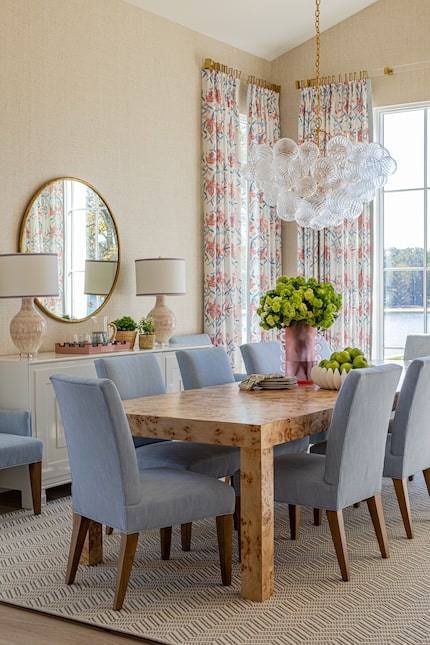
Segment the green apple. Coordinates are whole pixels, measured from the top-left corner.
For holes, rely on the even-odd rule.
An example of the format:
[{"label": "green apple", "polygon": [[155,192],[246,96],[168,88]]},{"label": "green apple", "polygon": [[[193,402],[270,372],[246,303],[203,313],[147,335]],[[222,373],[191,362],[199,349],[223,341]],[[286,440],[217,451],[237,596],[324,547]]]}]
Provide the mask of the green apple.
[{"label": "green apple", "polygon": [[325,366],[328,369],[332,369],[334,372],[335,368],[339,370],[340,366],[339,362],[336,360],[328,360]]},{"label": "green apple", "polygon": [[338,360],[339,352],[336,351],[332,353],[329,360],[339,361]]},{"label": "green apple", "polygon": [[369,366],[367,360],[362,355],[358,355],[354,358],[353,363],[353,368],[368,368]]},{"label": "green apple", "polygon": [[338,357],[337,359],[340,364],[346,363],[350,363],[351,361],[351,357],[349,352],[345,350],[342,351],[338,353]]},{"label": "green apple", "polygon": [[319,363],[318,367],[319,366],[321,368],[326,368],[326,364],[328,361],[328,359],[322,359]]},{"label": "green apple", "polygon": [[352,368],[353,370],[353,364],[349,362],[345,362],[340,365],[340,371],[341,373],[344,371],[349,372]]},{"label": "green apple", "polygon": [[354,348],[349,352],[352,359],[354,359],[358,356],[364,356],[364,352],[358,348]]}]

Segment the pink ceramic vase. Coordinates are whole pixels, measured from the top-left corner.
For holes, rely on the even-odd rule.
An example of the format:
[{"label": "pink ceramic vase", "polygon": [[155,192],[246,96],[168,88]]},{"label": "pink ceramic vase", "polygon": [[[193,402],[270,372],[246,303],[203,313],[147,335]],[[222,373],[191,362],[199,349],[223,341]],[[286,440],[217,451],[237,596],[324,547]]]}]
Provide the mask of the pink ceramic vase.
[{"label": "pink ceramic vase", "polygon": [[283,366],[284,373],[288,375],[295,375],[299,382],[311,381],[311,369],[316,363],[316,353],[315,349],[316,343],[317,329],[300,321],[297,325],[293,325],[285,328],[283,342],[284,347],[285,363]]}]

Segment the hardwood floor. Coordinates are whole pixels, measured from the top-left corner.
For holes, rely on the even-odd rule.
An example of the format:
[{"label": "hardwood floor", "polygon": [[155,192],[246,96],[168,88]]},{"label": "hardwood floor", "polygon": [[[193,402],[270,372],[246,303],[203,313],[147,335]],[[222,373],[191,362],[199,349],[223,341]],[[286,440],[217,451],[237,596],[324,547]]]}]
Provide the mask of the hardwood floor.
[{"label": "hardwood floor", "polygon": [[0,645],[89,645],[124,645],[139,642],[144,645],[151,645],[156,642],[122,635],[93,627],[89,627],[77,622],[48,616],[31,610],[23,609],[0,603],[0,622],[1,626]]},{"label": "hardwood floor", "polygon": [[[20,608],[0,602],[0,645],[88,645],[91,641],[91,645],[126,645],[137,641],[145,645],[153,645],[156,641],[140,639],[136,637],[123,635],[110,631],[87,626],[75,621],[53,617],[31,610]],[[20,492],[9,491],[0,494],[0,515],[20,508]],[[65,496],[70,494],[70,486],[67,485],[46,491],[48,500]]]}]

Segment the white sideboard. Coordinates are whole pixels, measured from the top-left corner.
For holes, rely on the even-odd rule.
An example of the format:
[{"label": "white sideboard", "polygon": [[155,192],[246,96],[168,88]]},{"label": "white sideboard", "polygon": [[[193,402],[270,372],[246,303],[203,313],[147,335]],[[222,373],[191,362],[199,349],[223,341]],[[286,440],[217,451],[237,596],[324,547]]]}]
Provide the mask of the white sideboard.
[{"label": "white sideboard", "polygon": [[[150,352],[155,354],[160,364],[168,392],[178,391],[182,389],[180,373],[175,354],[176,350],[188,348],[184,344],[149,350],[138,350],[105,354],[87,355],[58,355],[54,353],[42,353],[33,361],[23,361],[17,356],[0,356],[0,408],[13,409],[29,409],[32,415],[32,434],[44,441],[44,455],[42,471],[42,485],[44,497],[46,488],[70,482],[70,471],[63,427],[53,388],[49,376],[59,372],[75,375],[91,377],[96,376],[94,360],[101,357],[127,356]],[[28,483],[28,467],[20,467],[0,471],[0,488],[21,490],[23,507],[32,507],[31,496]]]}]

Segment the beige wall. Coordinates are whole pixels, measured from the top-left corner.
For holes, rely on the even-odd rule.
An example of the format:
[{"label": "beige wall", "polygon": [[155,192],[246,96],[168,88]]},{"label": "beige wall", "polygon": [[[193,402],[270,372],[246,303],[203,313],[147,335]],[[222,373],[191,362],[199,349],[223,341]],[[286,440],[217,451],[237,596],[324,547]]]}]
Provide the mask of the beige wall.
[{"label": "beige wall", "polygon": [[[187,296],[167,299],[177,315],[177,333],[202,331],[202,236],[200,186],[200,70],[206,56],[240,70],[245,78],[250,74],[270,80],[270,63],[159,18],[121,0],[0,0],[0,115],[1,121],[0,170],[1,220],[0,253],[16,252],[21,218],[32,195],[46,181],[63,175],[85,179],[97,188],[110,206],[119,228],[122,260],[120,276],[115,293],[105,309],[110,320],[123,315],[139,318],[153,306],[154,298],[135,297],[134,259],[143,257],[178,256],[186,258]],[[0,354],[15,353],[16,349],[9,338],[9,321],[19,308],[18,300],[5,300],[0,303]],[[55,342],[68,340],[72,332],[87,331],[88,324],[64,324],[47,318],[48,335],[41,351],[52,350]]]},{"label": "beige wall", "polygon": [[[242,71],[242,80],[251,74],[282,85],[281,110],[283,136],[296,136],[298,96],[294,81],[314,75],[314,45],[313,40],[271,63],[252,56],[152,15],[122,0],[0,0],[0,111],[1,125],[0,166],[1,220],[0,253],[16,251],[21,217],[31,196],[45,182],[61,175],[82,178],[94,185],[106,199],[118,224],[122,256],[121,274],[115,293],[105,309],[110,320],[125,314],[138,318],[152,307],[153,299],[135,297],[134,258],[158,256],[185,256],[187,269],[187,296],[168,299],[177,315],[177,333],[202,331],[202,286],[200,179],[200,69],[206,56]],[[430,3],[426,0],[382,0],[322,35],[322,74],[334,74],[366,68],[371,72],[375,106],[429,99],[430,68],[400,72],[395,67],[430,60],[430,48],[426,28],[430,23]],[[16,353],[8,332],[9,321],[19,307],[18,301],[7,300],[0,302],[0,354]],[[67,340],[72,332],[86,331],[87,325],[69,325],[48,319],[48,336],[41,350],[51,350],[55,342]],[[295,266],[295,228],[286,232],[287,260],[284,270]],[[384,77],[383,66],[394,66],[394,76]]]},{"label": "beige wall", "polygon": [[[321,34],[321,76],[364,70],[368,70],[372,82],[373,106],[378,107],[430,100],[430,44],[428,30],[430,23],[430,0],[380,0],[371,6],[335,27]],[[281,104],[281,122],[282,136],[297,138],[297,119],[299,92],[295,88],[295,81],[315,76],[315,43],[313,39],[274,61],[272,76],[282,85]],[[284,271],[293,275],[296,271],[296,228],[294,224],[284,224]],[[383,67],[392,67],[395,73],[390,76],[383,75]],[[322,2],[321,12],[323,15],[324,7]]]}]

